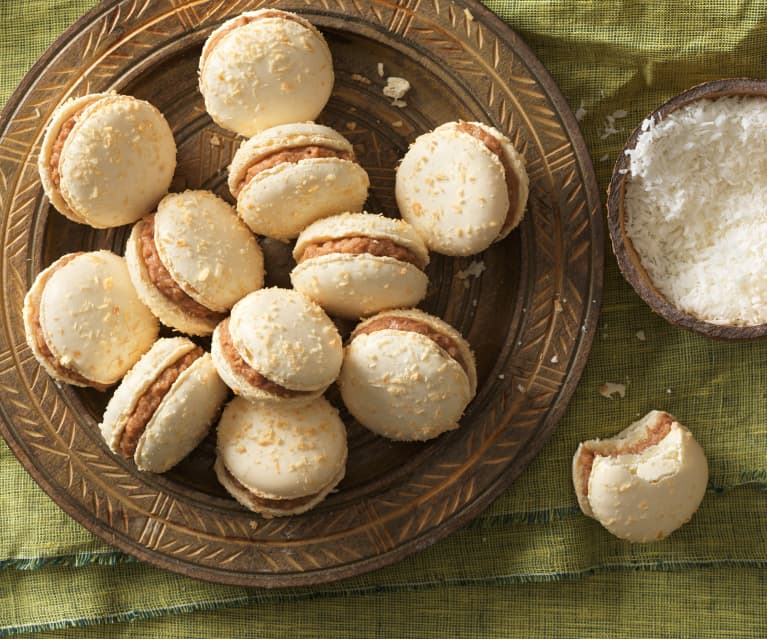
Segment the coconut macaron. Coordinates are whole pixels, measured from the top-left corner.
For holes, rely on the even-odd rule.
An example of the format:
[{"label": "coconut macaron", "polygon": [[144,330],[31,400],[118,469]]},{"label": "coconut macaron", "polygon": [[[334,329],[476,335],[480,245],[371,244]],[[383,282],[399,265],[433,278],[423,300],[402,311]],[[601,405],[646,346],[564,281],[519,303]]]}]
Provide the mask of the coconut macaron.
[{"label": "coconut macaron", "polygon": [[323,397],[302,405],[249,402],[242,398],[235,398],[225,408],[217,428],[217,457],[214,467],[218,480],[237,501],[247,508],[268,517],[293,515],[307,511],[317,505],[334,489],[344,476],[347,456],[347,441],[345,427],[335,408]]},{"label": "coconut macaron", "polygon": [[220,376],[235,393],[253,401],[305,403],[321,395],[338,376],[343,356],[342,341],[336,327],[320,306],[299,292],[291,289],[268,288],[251,293],[234,305],[230,317],[222,321],[214,330],[212,342],[212,356]]},{"label": "coconut macaron", "polygon": [[524,159],[508,138],[496,129],[481,123],[460,121],[446,123],[419,137],[412,143],[397,169],[395,188],[396,199],[401,216],[412,225],[425,241],[430,250],[450,256],[464,256],[478,253],[507,236],[522,220],[527,202],[529,183]]},{"label": "coconut macaron", "polygon": [[199,64],[199,85],[208,113],[218,125],[247,137],[274,125],[315,119],[329,99],[334,83],[332,56],[323,36],[312,24],[297,14],[273,9],[246,12],[225,22],[213,32],[205,42]]},{"label": "coconut macaron", "polygon": [[424,271],[429,262],[428,250],[422,240],[409,224],[401,220],[368,213],[348,213],[318,220],[305,229],[298,237],[293,253],[297,265],[290,274],[293,287],[312,298],[332,315],[352,319],[373,314],[385,309],[415,306],[424,298],[429,280]]},{"label": "coconut macaron", "polygon": [[186,337],[159,339],[125,376],[108,403],[99,427],[110,449],[126,458],[134,460],[139,470],[160,473],[167,471],[183,459],[205,438],[228,395],[228,390],[217,374],[210,355]]},{"label": "coconut macaron", "polygon": [[262,132],[243,143],[235,154],[229,170],[228,184],[231,192],[236,197],[238,214],[254,233],[278,239],[294,239],[308,225],[318,219],[339,213],[361,211],[368,195],[369,176],[356,160],[352,144],[333,128],[309,122],[278,126]]},{"label": "coconut macaron", "polygon": [[71,220],[97,228],[107,228],[132,223],[152,210],[169,189],[176,165],[176,147],[172,131],[161,112],[150,103],[130,96],[111,93],[98,93],[72,99],[64,103],[53,113],[46,130],[38,160],[38,168],[44,191],[55,208]]},{"label": "coconut macaron", "polygon": [[348,410],[363,426],[380,435],[394,440],[415,441],[427,440],[458,427],[458,421],[476,392],[476,371],[474,355],[469,345],[459,332],[439,318],[416,309],[383,311],[358,325],[345,349],[343,366],[338,382],[342,398]]},{"label": "coconut macaron", "polygon": [[574,456],[572,467],[573,483],[580,508],[587,516],[597,519],[606,529],[619,538],[633,542],[649,542],[663,539],[689,520],[698,508],[704,496],[708,481],[708,467],[705,453],[690,431],[669,414],[662,411],[653,411],[612,438],[591,440],[580,444]]},{"label": "coconut macaron", "polygon": [[131,277],[141,299],[165,325],[195,336],[210,334],[234,304],[248,293],[263,286],[264,274],[263,254],[256,240],[228,203],[207,191],[186,191],[166,196],[159,204],[156,213],[145,217],[134,225],[126,246],[126,258]]},{"label": "coconut macaron", "polygon": [[52,378],[74,385],[94,387],[102,391],[117,382],[153,344],[159,332],[159,323],[139,298],[131,282],[124,259],[109,251],[101,251],[66,254],[38,274],[24,299],[23,316],[26,338],[34,356]]}]

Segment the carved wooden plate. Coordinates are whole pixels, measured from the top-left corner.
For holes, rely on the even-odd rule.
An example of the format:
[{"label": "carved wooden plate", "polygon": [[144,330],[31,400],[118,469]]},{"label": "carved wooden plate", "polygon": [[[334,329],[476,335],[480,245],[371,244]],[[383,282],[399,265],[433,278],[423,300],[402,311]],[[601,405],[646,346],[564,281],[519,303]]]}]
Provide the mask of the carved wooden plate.
[{"label": "carved wooden plate", "polygon": [[[196,578],[231,584],[272,587],[326,582],[371,570],[416,552],[471,520],[516,478],[551,434],[577,382],[589,351],[601,300],[604,224],[593,169],[576,123],[557,87],[531,52],[503,22],[474,0],[273,0],[269,6],[299,11],[323,30],[333,52],[337,76],[334,93],[321,118],[351,139],[373,183],[367,209],[397,215],[393,195],[394,167],[417,134],[454,118],[486,121],[507,132],[526,157],[532,183],[528,211],[521,227],[482,255],[464,259],[434,258],[430,268],[431,287],[423,308],[446,318],[470,340],[478,357],[479,391],[462,420],[462,428],[425,444],[398,444],[375,437],[349,420],[350,455],[347,475],[337,491],[310,514],[268,521],[242,509],[219,486],[212,471],[213,435],[179,466],[161,477],[142,473],[107,450],[96,427],[107,398],[98,392],[58,386],[40,369],[25,342],[21,316],[23,296],[38,272],[65,252],[106,247],[121,252],[127,229],[96,231],[69,222],[50,208],[37,179],[36,160],[46,121],[57,105],[71,96],[112,89],[150,100],[164,112],[177,136],[179,163],[173,189],[207,187],[226,197],[225,170],[239,141],[210,122],[196,87],[196,64],[205,38],[223,20],[265,2],[205,0],[109,0],[85,16],[44,54],[7,104],[0,127],[0,176],[2,305],[0,371],[3,423],[0,429],[20,461],[60,507],[102,539],[143,560]],[[271,283],[284,284],[288,255],[285,245],[264,241]],[[382,95],[386,75],[404,77],[413,84],[402,109]]]}]

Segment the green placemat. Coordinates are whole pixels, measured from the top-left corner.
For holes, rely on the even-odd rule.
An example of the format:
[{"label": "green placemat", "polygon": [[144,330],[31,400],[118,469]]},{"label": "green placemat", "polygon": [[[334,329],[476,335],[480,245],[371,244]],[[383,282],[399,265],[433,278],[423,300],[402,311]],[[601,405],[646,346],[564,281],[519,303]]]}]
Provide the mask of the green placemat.
[{"label": "green placemat", "polygon": [[[653,315],[621,278],[608,247],[603,310],[592,353],[578,389],[554,436],[517,482],[474,523],[418,555],[383,570],[328,586],[274,591],[252,591],[200,583],[134,561],[95,538],[66,516],[40,491],[4,445],[0,442],[0,514],[0,634],[41,631],[71,625],[79,627],[60,636],[384,636],[628,636],[760,636],[767,628],[757,608],[764,599],[767,557],[767,504],[763,491],[767,482],[767,342],[733,344],[711,341],[673,328]],[[486,1],[524,38],[552,74],[581,122],[603,192],[616,156],[633,127],[668,97],[704,80],[737,76],[765,77],[762,64],[767,46],[767,8],[757,3],[707,2]],[[701,509],[691,523],[660,544],[636,546],[618,541],[578,511],[568,476],[571,457],[579,440],[613,434],[652,408],[670,410],[692,429],[708,454],[712,482]],[[27,68],[61,30],[96,2],[90,0],[11,2],[0,3],[0,102],[6,99]],[[597,390],[605,381],[626,384],[625,398],[606,399]],[[82,627],[109,620],[116,625]]]}]

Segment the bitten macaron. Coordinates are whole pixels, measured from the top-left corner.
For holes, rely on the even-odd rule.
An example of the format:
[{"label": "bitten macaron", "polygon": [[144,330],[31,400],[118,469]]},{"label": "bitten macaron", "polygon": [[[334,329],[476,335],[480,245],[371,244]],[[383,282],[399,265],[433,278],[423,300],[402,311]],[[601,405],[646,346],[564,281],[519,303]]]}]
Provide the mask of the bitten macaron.
[{"label": "bitten macaron", "polygon": [[646,542],[662,540],[690,519],[698,508],[705,494],[708,481],[708,466],[704,451],[687,428],[666,412],[654,410],[612,438],[591,440],[580,444],[574,456],[572,467],[573,482],[579,505],[584,514],[597,520],[616,537],[633,542]]},{"label": "bitten macaron", "polygon": [[223,23],[206,40],[199,63],[199,85],[208,113],[217,124],[246,137],[276,125],[315,119],[329,99],[334,83],[332,55],[323,36],[309,21],[294,13],[272,9],[262,9],[244,13]]},{"label": "bitten macaron", "polygon": [[204,439],[228,396],[228,390],[217,374],[210,355],[186,337],[160,338],[125,376],[108,403],[99,427],[110,449],[126,458],[134,460],[139,470],[160,473],[167,471],[183,459]]},{"label": "bitten macaron", "polygon": [[361,211],[368,195],[369,181],[367,173],[357,162],[351,143],[333,128],[309,122],[276,126],[251,138],[240,146],[235,154],[229,170],[228,185],[237,202],[237,212],[254,233],[278,239],[294,239],[307,226],[318,219],[339,213]]},{"label": "bitten macaron", "polygon": [[498,130],[482,123],[458,121],[446,123],[417,138],[407,151],[396,172],[395,194],[401,216],[412,225],[425,241],[430,250],[450,256],[464,256],[478,253],[507,236],[522,220],[527,202],[529,181],[523,156],[516,150],[510,140]]},{"label": "bitten macaron", "polygon": [[428,440],[459,426],[458,421],[476,392],[476,375],[475,358],[467,341],[451,326],[439,318],[416,309],[384,311],[360,323],[354,331],[345,349],[344,362],[338,382],[343,402],[354,418],[371,431],[393,440],[416,441]]},{"label": "bitten macaron", "polygon": [[218,480],[237,501],[247,508],[268,517],[285,516],[302,513],[316,506],[335,488],[344,476],[347,456],[347,441],[345,427],[336,410],[328,401],[321,397],[301,406],[258,402],[252,403],[237,397],[225,407],[217,429],[217,457],[214,467]]},{"label": "bitten macaron", "polygon": [[176,165],[176,147],[173,134],[162,113],[150,103],[130,96],[111,93],[98,93],[72,99],[62,104],[53,114],[47,126],[38,160],[38,168],[44,191],[55,208],[71,220],[97,228],[107,228],[132,223],[152,210],[169,189]]},{"label": "bitten macaron", "polygon": [[159,332],[159,323],[139,298],[131,282],[124,259],[108,250],[66,254],[38,274],[24,299],[23,316],[26,338],[34,356],[52,378],[74,385],[94,387],[102,391],[120,380],[123,376],[153,344]]},{"label": "bitten macaron", "polygon": [[267,288],[251,293],[234,305],[230,317],[222,321],[214,330],[211,350],[214,362],[221,378],[235,393],[253,401],[306,403],[320,396],[338,376],[343,356],[342,340],[335,326],[319,305],[293,289]]},{"label": "bitten macaron", "polygon": [[310,225],[299,235],[293,253],[297,265],[290,274],[293,287],[312,298],[332,315],[352,319],[373,314],[386,309],[415,306],[425,297],[429,278],[424,271],[429,261],[428,251],[422,240],[409,224],[401,220],[368,213],[348,213],[322,219]]},{"label": "bitten macaron", "polygon": [[250,292],[264,286],[264,259],[259,244],[228,203],[207,191],[186,191],[166,196],[159,204],[156,212],[142,219],[134,225],[126,246],[126,259],[132,280],[141,299],[165,325],[192,335],[209,335],[237,301]]}]

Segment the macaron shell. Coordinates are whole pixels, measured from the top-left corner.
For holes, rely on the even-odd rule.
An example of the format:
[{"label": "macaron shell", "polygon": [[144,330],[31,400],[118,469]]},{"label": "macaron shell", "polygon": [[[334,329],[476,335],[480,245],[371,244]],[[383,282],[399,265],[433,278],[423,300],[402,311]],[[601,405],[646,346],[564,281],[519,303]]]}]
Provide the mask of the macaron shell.
[{"label": "macaron shell", "polygon": [[180,288],[195,301],[216,312],[226,312],[246,294],[263,286],[264,272],[263,254],[255,238],[227,202],[207,191],[187,191],[183,193],[167,195],[160,203],[155,218],[155,244],[162,262]]},{"label": "macaron shell", "polygon": [[318,31],[283,17],[261,17],[224,35],[214,47],[209,47],[201,62],[200,85],[207,111],[218,124],[243,136],[251,136],[259,131],[279,124],[312,120],[318,115],[329,99],[333,86],[334,78],[331,54],[324,39]]},{"label": "macaron shell", "polygon": [[241,398],[235,398],[225,407],[217,429],[217,455],[226,468],[241,484],[261,497],[269,499],[292,499],[312,495],[338,482],[340,472],[345,467],[347,455],[346,429],[335,408],[323,398],[301,406],[279,404],[251,403]]},{"label": "macaron shell", "polygon": [[224,382],[235,394],[253,402],[265,402],[288,403],[297,405],[311,402],[322,395],[325,389],[324,387],[312,392],[304,392],[293,397],[282,397],[255,386],[233,369],[228,360],[222,352],[219,324],[214,331],[211,343],[211,353],[213,361],[219,375]]},{"label": "macaron shell", "polygon": [[216,372],[210,354],[205,353],[181,373],[164,398],[148,423],[135,451],[134,459],[139,470],[162,473],[174,466],[190,453],[205,438],[228,394],[228,389]]},{"label": "macaron shell", "polygon": [[404,157],[396,172],[395,194],[401,216],[414,227],[430,249],[439,253],[456,256],[470,255],[483,251],[499,238],[509,207],[509,201],[504,168],[500,160],[481,141],[467,133],[435,130],[416,139]]},{"label": "macaron shell", "polygon": [[294,239],[309,224],[321,218],[347,211],[357,211],[362,209],[368,194],[369,178],[364,169],[357,163],[336,158],[305,159],[295,163],[283,163],[255,175],[240,192],[237,199],[237,212],[254,233],[280,239]]},{"label": "macaron shell", "polygon": [[52,353],[63,365],[90,380],[107,385],[119,380],[153,344],[159,331],[157,320],[140,300],[131,282],[125,260],[109,251],[97,251],[79,256],[53,273],[43,292],[40,309],[40,320],[46,341]]},{"label": "macaron shell", "polygon": [[153,383],[161,372],[196,347],[189,339],[182,337],[175,338],[162,338],[156,341],[150,350],[146,352],[125,376],[109,400],[99,427],[103,437],[112,451],[116,451],[127,421],[135,409],[138,400]]},{"label": "macaron shell", "polygon": [[64,143],[59,164],[61,177],[60,186],[62,196],[71,210],[95,228],[106,228],[131,223],[152,210],[169,189],[176,164],[176,148],[172,131],[160,111],[147,102],[128,96],[110,95],[92,103],[85,109]]},{"label": "macaron shell", "polygon": [[110,95],[106,93],[92,94],[69,99],[58,106],[52,115],[47,126],[38,158],[38,171],[45,194],[53,205],[62,215],[75,222],[85,224],[85,220],[79,215],[72,211],[53,182],[50,163],[55,145],[62,127],[66,122],[89,103],[94,102]]},{"label": "macaron shell", "polygon": [[352,319],[370,315],[386,309],[416,305],[425,297],[429,280],[425,273],[412,264],[388,257],[378,257],[367,254],[348,254],[338,253],[321,256],[304,261],[293,269],[290,276],[293,287],[311,298],[332,315]]},{"label": "macaron shell", "polygon": [[400,246],[409,250],[419,258],[419,265],[422,269],[429,264],[428,248],[412,226],[403,220],[390,218],[377,214],[363,212],[361,213],[344,213],[315,221],[303,230],[297,240],[293,253],[294,259],[298,260],[308,245],[321,243],[326,241],[357,236],[389,240]]},{"label": "macaron shell", "polygon": [[312,122],[299,122],[275,126],[261,132],[242,143],[236,151],[229,169],[228,185],[231,191],[235,192],[250,166],[268,156],[280,151],[309,146],[319,146],[338,151],[349,153],[353,153],[353,146],[344,136],[330,127]]},{"label": "macaron shell", "polygon": [[163,324],[190,335],[209,335],[217,325],[217,321],[192,316],[185,312],[160,292],[151,280],[145,264],[142,258],[139,245],[140,241],[141,225],[145,222],[141,220],[134,225],[126,244],[125,257],[131,280],[140,299]]},{"label": "macaron shell", "polygon": [[343,400],[350,413],[365,427],[390,439],[408,441],[424,441],[456,428],[465,408],[473,396],[467,375],[461,366],[429,338],[412,332],[385,329],[357,336],[346,346],[344,362],[338,382]]},{"label": "macaron shell", "polygon": [[647,449],[644,454],[608,456],[596,456],[589,479],[588,498],[594,517],[613,534],[628,541],[645,542],[663,539],[692,517],[704,497],[708,480],[708,468],[704,452],[687,429],[675,422],[666,437],[658,444]]},{"label": "macaron shell", "polygon": [[251,293],[236,304],[232,310],[229,329],[234,346],[242,358],[253,368],[271,381],[291,390],[304,391],[315,391],[327,388],[336,378],[340,369],[343,356],[341,338],[334,324],[318,305],[302,294],[294,290],[270,288]]}]

